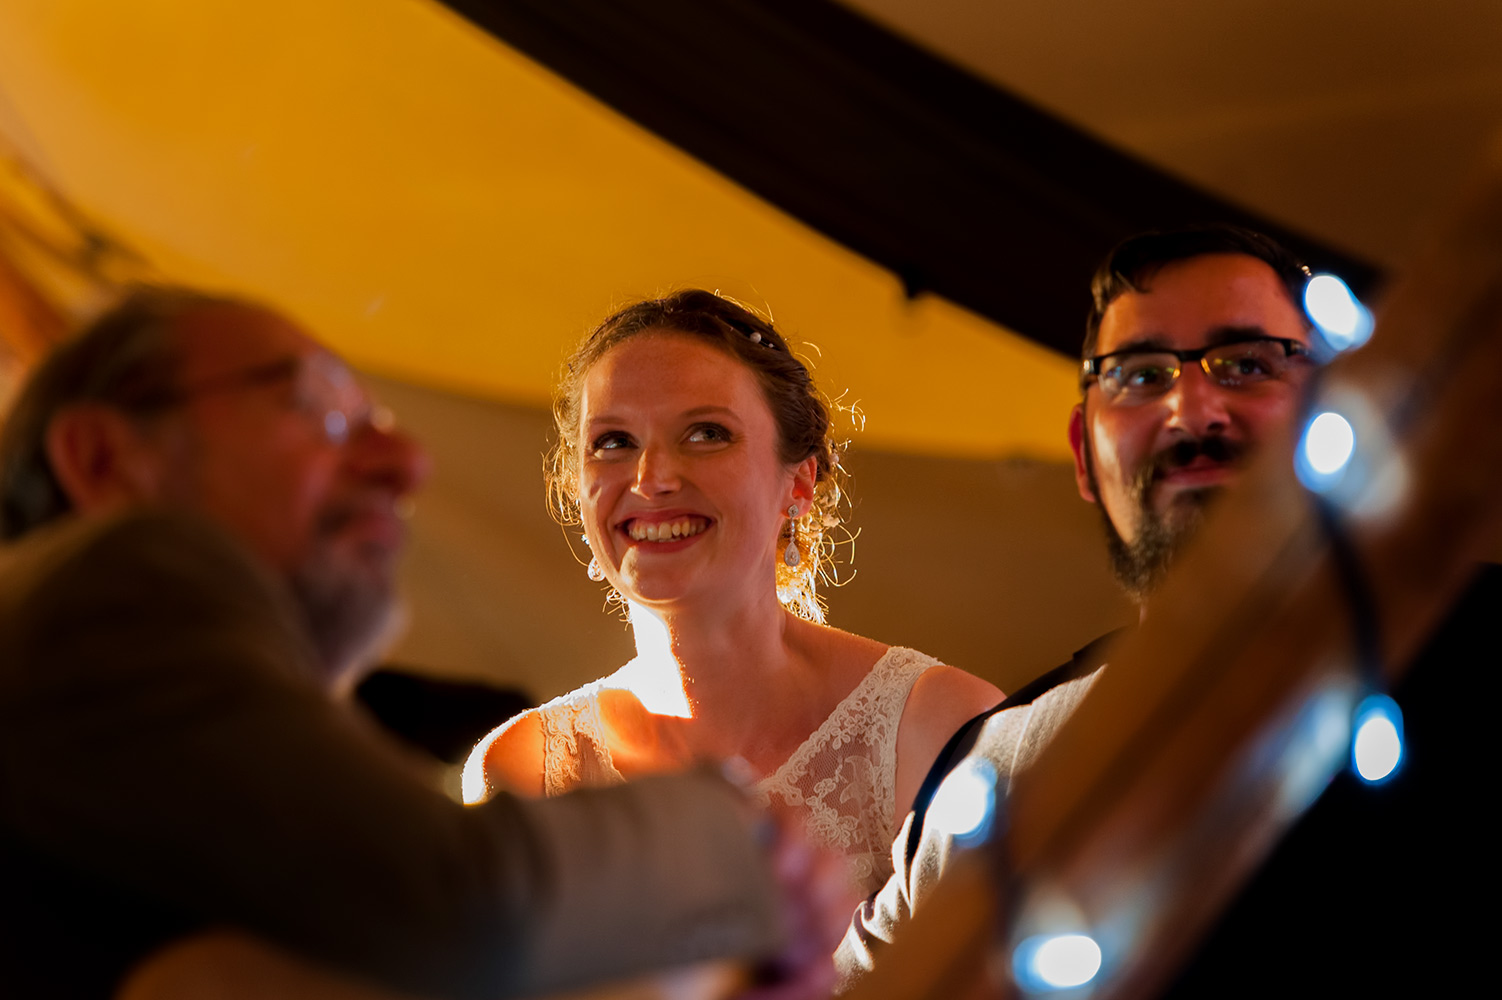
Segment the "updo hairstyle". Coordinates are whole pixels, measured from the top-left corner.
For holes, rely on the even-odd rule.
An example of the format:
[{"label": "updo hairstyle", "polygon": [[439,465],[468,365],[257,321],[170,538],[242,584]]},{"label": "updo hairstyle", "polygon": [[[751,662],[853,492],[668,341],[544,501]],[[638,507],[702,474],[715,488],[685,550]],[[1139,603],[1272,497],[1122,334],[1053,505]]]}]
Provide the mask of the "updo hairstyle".
[{"label": "updo hairstyle", "polygon": [[[585,379],[595,363],[617,346],[638,335],[658,331],[695,337],[732,356],[755,375],[778,428],[781,460],[790,465],[814,456],[817,464],[813,504],[808,514],[797,519],[793,534],[800,556],[798,567],[790,569],[780,557],[776,563],[778,599],[790,612],[819,623],[825,616],[815,591],[816,576],[833,580],[828,566],[835,545],[829,531],[838,525],[844,473],[832,434],[829,408],[803,363],[793,356],[783,338],[767,320],[735,302],[709,291],[689,289],[627,306],[604,320],[566,362],[553,404],[557,440],[544,462],[550,512],[564,525],[579,524],[579,430],[581,398]],[[789,526],[785,520],[778,551],[787,546]]]}]

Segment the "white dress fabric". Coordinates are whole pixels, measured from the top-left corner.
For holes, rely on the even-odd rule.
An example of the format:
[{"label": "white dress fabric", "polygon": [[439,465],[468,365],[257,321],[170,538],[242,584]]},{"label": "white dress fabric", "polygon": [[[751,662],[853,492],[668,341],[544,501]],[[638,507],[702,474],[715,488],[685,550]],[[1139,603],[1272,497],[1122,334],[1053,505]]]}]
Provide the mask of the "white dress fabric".
[{"label": "white dress fabric", "polygon": [[[899,724],[912,686],[923,672],[940,661],[914,650],[891,646],[853,690],[775,772],[756,783],[764,803],[774,799],[803,815],[811,841],[847,856],[862,892],[871,893],[892,875],[891,846],[896,830],[896,747]],[[544,793],[551,797],[579,788],[623,783],[625,779],[613,765],[599,708],[599,693],[614,686],[607,677],[548,702],[536,710],[544,737]]]}]

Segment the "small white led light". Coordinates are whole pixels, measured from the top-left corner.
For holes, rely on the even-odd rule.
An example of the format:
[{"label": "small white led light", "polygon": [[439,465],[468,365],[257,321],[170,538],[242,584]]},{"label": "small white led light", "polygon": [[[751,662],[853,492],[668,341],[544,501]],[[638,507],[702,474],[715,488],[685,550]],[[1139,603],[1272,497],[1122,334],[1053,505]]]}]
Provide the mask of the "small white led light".
[{"label": "small white led light", "polygon": [[1334,475],[1348,464],[1354,451],[1355,435],[1351,424],[1340,414],[1327,411],[1319,414],[1311,421],[1304,438],[1305,456],[1314,470],[1325,475]]},{"label": "small white led light", "polygon": [[1332,274],[1323,273],[1313,276],[1306,285],[1304,295],[1304,308],[1310,319],[1320,331],[1331,348],[1338,352],[1361,346],[1371,337],[1373,320],[1370,312],[1354,295],[1344,281]]},{"label": "small white led light", "polygon": [[940,784],[929,807],[926,822],[947,833],[962,845],[984,838],[990,831],[996,811],[996,772],[990,762],[978,757],[971,757],[962,761]]},{"label": "small white led light", "polygon": [[1392,775],[1403,759],[1402,711],[1391,698],[1384,695],[1370,695],[1357,707],[1354,726],[1355,734],[1352,744],[1352,766],[1360,777],[1369,783],[1378,783]]},{"label": "small white led light", "polygon": [[1030,992],[1044,992],[1077,988],[1093,980],[1102,967],[1102,952],[1096,941],[1088,935],[1076,933],[1033,936],[1021,942],[1013,954],[1013,976],[1020,985]]},{"label": "small white led light", "polygon": [[1307,425],[1298,447],[1296,469],[1300,482],[1310,490],[1323,493],[1339,481],[1355,452],[1355,432],[1351,424],[1344,416],[1332,411],[1322,411],[1312,418]]}]

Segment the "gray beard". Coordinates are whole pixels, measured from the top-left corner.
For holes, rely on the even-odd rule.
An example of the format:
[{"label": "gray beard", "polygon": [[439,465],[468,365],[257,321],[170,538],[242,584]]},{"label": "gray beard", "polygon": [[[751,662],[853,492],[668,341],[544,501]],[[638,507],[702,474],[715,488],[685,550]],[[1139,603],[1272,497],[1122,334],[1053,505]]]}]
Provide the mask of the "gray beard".
[{"label": "gray beard", "polygon": [[399,618],[393,587],[388,577],[377,577],[348,571],[327,558],[310,558],[292,574],[290,585],[295,604],[302,612],[320,667],[319,683],[330,693],[340,695],[348,693],[360,679],[397,626]]}]

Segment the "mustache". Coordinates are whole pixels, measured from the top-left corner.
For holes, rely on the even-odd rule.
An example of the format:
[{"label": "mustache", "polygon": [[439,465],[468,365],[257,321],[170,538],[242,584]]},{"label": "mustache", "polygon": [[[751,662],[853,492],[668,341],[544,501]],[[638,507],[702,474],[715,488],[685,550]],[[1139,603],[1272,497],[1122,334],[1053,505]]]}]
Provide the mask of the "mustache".
[{"label": "mustache", "polygon": [[1243,458],[1247,450],[1244,444],[1219,435],[1209,437],[1185,439],[1157,452],[1139,471],[1134,484],[1136,495],[1140,498],[1145,496],[1152,485],[1162,474],[1187,465],[1201,457],[1218,463],[1235,464]]},{"label": "mustache", "polygon": [[345,499],[328,504],[315,514],[313,529],[317,536],[325,539],[337,535],[358,519],[374,516],[392,518],[405,523],[405,517],[401,511],[401,504],[398,499],[383,493],[373,493],[365,496]]}]

